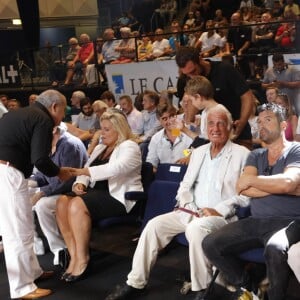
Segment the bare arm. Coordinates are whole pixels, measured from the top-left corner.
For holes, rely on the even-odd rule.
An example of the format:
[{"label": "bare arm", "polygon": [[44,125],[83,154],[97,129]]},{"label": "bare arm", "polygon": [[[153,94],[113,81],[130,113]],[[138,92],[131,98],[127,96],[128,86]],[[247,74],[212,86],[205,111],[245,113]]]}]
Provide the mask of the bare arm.
[{"label": "bare arm", "polygon": [[261,175],[257,176],[257,169],[252,166],[248,166],[244,168],[244,173],[240,177],[237,183],[237,193],[249,196],[248,194],[250,190],[250,188],[254,188],[253,192],[262,192],[262,195],[265,196],[263,193],[272,194],[293,194],[297,192],[300,184],[300,168],[292,167],[286,168],[283,173],[274,175],[266,176]]},{"label": "bare arm", "polygon": [[254,98],[252,92],[249,90],[242,95],[241,96],[241,106],[240,119],[235,121],[234,123],[235,129],[234,133],[236,137],[240,135],[241,132],[246,125],[253,109],[254,102]]}]

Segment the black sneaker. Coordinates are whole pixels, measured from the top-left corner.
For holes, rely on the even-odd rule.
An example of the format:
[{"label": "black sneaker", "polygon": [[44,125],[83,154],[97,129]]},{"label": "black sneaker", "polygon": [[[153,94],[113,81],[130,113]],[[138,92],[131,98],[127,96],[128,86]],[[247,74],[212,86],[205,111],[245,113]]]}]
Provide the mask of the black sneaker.
[{"label": "black sneaker", "polygon": [[117,285],[113,291],[105,298],[105,300],[109,300],[126,299],[132,299],[134,296],[143,294],[145,292],[145,288],[143,289],[137,289],[130,286],[125,283],[126,284],[121,285]]}]

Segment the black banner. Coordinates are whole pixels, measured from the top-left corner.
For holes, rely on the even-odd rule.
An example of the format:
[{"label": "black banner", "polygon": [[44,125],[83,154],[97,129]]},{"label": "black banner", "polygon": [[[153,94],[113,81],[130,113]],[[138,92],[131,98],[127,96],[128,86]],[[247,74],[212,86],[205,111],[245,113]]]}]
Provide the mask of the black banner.
[{"label": "black banner", "polygon": [[0,67],[0,87],[17,87],[21,86],[21,82],[19,70],[19,67],[16,62],[16,64],[11,64],[7,65],[1,64]]}]

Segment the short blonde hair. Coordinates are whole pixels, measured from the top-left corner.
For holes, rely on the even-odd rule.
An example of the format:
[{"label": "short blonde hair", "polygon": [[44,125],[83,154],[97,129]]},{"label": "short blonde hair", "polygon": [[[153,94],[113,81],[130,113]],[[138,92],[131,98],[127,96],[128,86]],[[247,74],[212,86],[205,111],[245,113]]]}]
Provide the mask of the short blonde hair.
[{"label": "short blonde hair", "polygon": [[113,126],[113,127],[118,133],[118,139],[116,143],[116,145],[118,145],[127,140],[135,140],[135,138],[132,132],[126,117],[124,113],[121,111],[117,109],[108,109],[107,111],[103,113],[100,119],[100,122],[104,121],[102,120],[107,120],[111,122]]},{"label": "short blonde hair", "polygon": [[107,109],[108,107],[108,106],[104,101],[100,100],[95,100],[97,101],[94,101],[92,105],[93,109],[93,110],[100,109]]},{"label": "short blonde hair", "polygon": [[185,88],[185,92],[188,94],[193,95],[199,94],[201,96],[207,98],[205,99],[209,99],[213,98],[214,94],[214,89],[211,83],[206,77],[202,76],[195,76],[188,81]]}]

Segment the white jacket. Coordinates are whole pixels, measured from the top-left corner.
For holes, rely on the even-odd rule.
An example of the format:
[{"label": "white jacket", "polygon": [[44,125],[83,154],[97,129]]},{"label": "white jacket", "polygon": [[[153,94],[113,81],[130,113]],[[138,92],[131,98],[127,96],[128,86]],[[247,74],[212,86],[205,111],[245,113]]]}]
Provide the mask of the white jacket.
[{"label": "white jacket", "polygon": [[[214,209],[224,216],[227,219],[234,217],[235,211],[235,206],[245,206],[249,205],[249,199],[248,197],[236,194],[236,183],[243,170],[247,158],[250,151],[245,147],[233,143],[229,140],[224,147],[224,154],[222,155],[218,171],[215,177],[215,182],[216,188],[220,194],[220,198],[224,200],[218,204]],[[181,183],[176,196],[177,204],[182,207],[187,206],[194,201],[193,192],[193,186],[197,178],[205,156],[206,151],[210,148],[211,144],[210,143],[195,149],[192,153],[188,168],[182,182]]]},{"label": "white jacket", "polygon": [[128,191],[143,191],[141,180],[141,167],[142,163],[141,156],[141,152],[139,146],[134,142],[130,140],[126,140],[115,148],[112,153],[108,163],[102,165],[89,167],[94,160],[105,150],[106,146],[102,144],[100,144],[95,148],[85,166],[89,168],[90,176],[78,176],[73,184],[81,183],[87,186],[93,187],[96,181],[108,180],[108,183],[110,195],[122,203],[125,207],[127,212],[129,212],[135,204],[135,201],[126,201],[123,194]]}]

